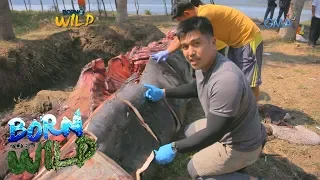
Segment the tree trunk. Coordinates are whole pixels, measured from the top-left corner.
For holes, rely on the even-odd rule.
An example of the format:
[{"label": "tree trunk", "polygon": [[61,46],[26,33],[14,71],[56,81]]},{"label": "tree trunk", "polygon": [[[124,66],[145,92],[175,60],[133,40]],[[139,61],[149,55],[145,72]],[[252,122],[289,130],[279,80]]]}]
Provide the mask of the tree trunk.
[{"label": "tree trunk", "polygon": [[66,10],[65,3],[65,1],[63,0],[62,1],[64,8],[64,10]]},{"label": "tree trunk", "polygon": [[280,29],[279,34],[280,38],[286,41],[292,41],[296,40],[296,30],[300,23],[300,19],[301,15],[305,2],[305,0],[292,0],[288,14],[288,18],[289,18],[292,24],[292,27],[284,27]]},{"label": "tree trunk", "polygon": [[107,16],[107,12],[105,6],[104,0],[101,0],[104,8],[105,16],[106,18]]},{"label": "tree trunk", "polygon": [[11,9],[13,12],[13,9],[12,0],[10,0]]},{"label": "tree trunk", "polygon": [[43,12],[43,5],[42,0],[40,0],[40,4]]},{"label": "tree trunk", "polygon": [[165,12],[168,17],[168,13],[166,4],[166,0],[163,0],[164,4]]},{"label": "tree trunk", "polygon": [[75,9],[73,0],[71,0],[71,4],[74,11]]},{"label": "tree trunk", "polygon": [[116,9],[117,11],[117,0],[114,0]]},{"label": "tree trunk", "polygon": [[27,5],[25,0],[24,0],[24,4],[25,4],[26,11],[28,11]]},{"label": "tree trunk", "polygon": [[111,2],[111,0],[109,0],[110,8],[111,6],[112,13],[113,19],[114,17],[114,13],[113,8]]},{"label": "tree trunk", "polygon": [[97,1],[98,10],[99,14],[99,18],[101,19],[101,14],[100,5],[100,1],[98,0]]},{"label": "tree trunk", "polygon": [[89,12],[91,12],[90,0],[88,0]]},{"label": "tree trunk", "polygon": [[134,0],[134,2],[136,10],[136,15],[139,15],[139,5],[138,0]]},{"label": "tree trunk", "polygon": [[116,22],[120,24],[126,22],[128,20],[127,5],[127,0],[117,0],[117,7]]},{"label": "tree trunk", "polygon": [[1,23],[0,30],[0,40],[11,40],[15,39],[15,35],[13,31],[12,20],[11,12],[10,9],[9,4],[7,0],[3,0],[1,1],[0,2],[0,25]]},{"label": "tree trunk", "polygon": [[58,1],[56,0],[56,1],[57,12],[61,11],[59,9]]}]

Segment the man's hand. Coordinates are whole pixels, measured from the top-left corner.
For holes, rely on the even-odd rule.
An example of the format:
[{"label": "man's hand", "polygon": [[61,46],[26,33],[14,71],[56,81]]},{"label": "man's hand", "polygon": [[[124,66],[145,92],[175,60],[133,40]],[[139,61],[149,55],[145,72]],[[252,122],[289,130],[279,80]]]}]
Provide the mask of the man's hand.
[{"label": "man's hand", "polygon": [[153,54],[151,55],[152,59],[157,61],[158,64],[160,60],[161,61],[166,61],[169,55],[169,51],[165,50],[166,51],[161,51],[155,54]]},{"label": "man's hand", "polygon": [[145,97],[154,102],[161,100],[164,96],[164,90],[161,89],[155,86],[146,84],[142,84],[144,85],[144,87],[148,88],[148,89],[145,94]]},{"label": "man's hand", "polygon": [[173,151],[172,146],[171,144],[167,144],[162,146],[161,146],[158,151],[156,150],[154,150],[155,156],[156,154],[155,159],[156,163],[159,164],[164,165],[172,162],[176,155],[177,154]]}]

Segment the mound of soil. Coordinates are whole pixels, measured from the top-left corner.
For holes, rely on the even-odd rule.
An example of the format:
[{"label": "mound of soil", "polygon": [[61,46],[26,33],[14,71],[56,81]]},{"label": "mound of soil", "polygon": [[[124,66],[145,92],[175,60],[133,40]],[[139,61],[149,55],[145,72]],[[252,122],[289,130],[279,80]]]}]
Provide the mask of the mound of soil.
[{"label": "mound of soil", "polygon": [[39,40],[32,40],[20,39],[16,42],[20,46],[14,46],[8,49],[6,53],[0,53],[0,60],[1,64],[0,69],[0,104],[0,109],[6,107],[8,102],[12,102],[13,97],[16,97],[22,94],[22,97],[29,95],[43,89],[58,85],[62,85],[67,81],[71,86],[75,85],[81,71],[82,67],[93,59],[102,58],[107,61],[113,57],[126,52],[136,45],[145,45],[152,41],[156,41],[166,36],[161,31],[154,26],[149,24],[127,24],[120,27],[115,25],[108,26],[104,25],[90,26],[78,29],[74,29],[55,33]]},{"label": "mound of soil", "polygon": [[[104,26],[90,26],[85,29],[80,29],[78,36],[80,38],[82,46],[84,51],[100,51],[107,52],[114,55],[118,55],[120,53],[125,53],[130,50],[134,46],[146,46],[153,41],[157,41],[165,36],[158,28],[153,25],[147,24],[132,24],[128,23],[120,27],[116,25]],[[106,59],[110,59],[110,57]]]},{"label": "mound of soil", "polygon": [[33,99],[29,100],[23,100],[15,105],[13,112],[14,115],[21,114],[33,114],[44,113],[56,107],[60,107],[62,103],[66,100],[70,93],[71,92],[61,91],[56,91],[42,90],[37,93],[37,94]]},{"label": "mound of soil", "polygon": [[16,103],[13,109],[5,114],[4,114],[2,120],[0,116],[0,124],[1,126],[5,126],[10,119],[15,117],[19,117],[26,118],[27,121],[32,121],[34,117],[35,118],[39,117],[42,114],[46,113],[51,110],[54,109],[58,109],[60,108],[62,103],[67,99],[70,93],[71,92],[63,91],[56,91],[42,90],[37,93],[36,96],[31,99],[26,99],[22,100],[18,98],[19,99],[15,99]]}]

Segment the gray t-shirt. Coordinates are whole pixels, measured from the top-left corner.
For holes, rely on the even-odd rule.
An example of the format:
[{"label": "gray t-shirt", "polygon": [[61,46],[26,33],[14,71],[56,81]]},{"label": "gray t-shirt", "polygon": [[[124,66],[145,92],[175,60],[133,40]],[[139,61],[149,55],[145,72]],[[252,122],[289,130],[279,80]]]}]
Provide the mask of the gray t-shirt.
[{"label": "gray t-shirt", "polygon": [[208,112],[223,117],[235,117],[234,120],[229,122],[229,128],[227,132],[219,142],[230,146],[236,150],[241,151],[251,151],[257,149],[262,144],[263,132],[262,134],[263,127],[259,120],[259,116],[256,101],[253,93],[242,71],[230,60],[226,57],[218,53],[215,60],[215,64],[205,73],[201,70],[196,70],[196,76],[198,96],[207,118]]}]

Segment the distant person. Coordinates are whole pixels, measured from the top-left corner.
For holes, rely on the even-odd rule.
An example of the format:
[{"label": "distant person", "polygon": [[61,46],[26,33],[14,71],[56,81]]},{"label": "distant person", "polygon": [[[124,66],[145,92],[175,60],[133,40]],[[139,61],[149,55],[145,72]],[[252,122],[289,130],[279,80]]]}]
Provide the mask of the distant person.
[{"label": "distant person", "polygon": [[268,6],[266,10],[263,22],[260,24],[263,25],[267,18],[270,12],[270,19],[273,19],[274,11],[277,6],[276,2],[275,1],[277,0],[268,0]]},{"label": "distant person", "polygon": [[[172,13],[172,18],[181,22],[189,18],[196,16],[202,16],[208,18],[213,26],[215,34],[215,38],[225,43],[229,46],[228,54],[228,58],[234,62],[244,73],[258,102],[259,99],[259,87],[262,83],[261,78],[261,73],[263,50],[263,39],[259,27],[246,15],[238,10],[231,7],[221,5],[211,4],[199,5],[199,7],[194,6],[189,0],[183,0],[174,6]],[[181,46],[179,41],[176,37],[169,45],[167,49],[152,55],[152,59],[159,61],[166,61],[170,53],[175,51]]]},{"label": "distant person", "polygon": [[78,0],[79,9],[84,11],[85,13],[86,7],[86,1],[84,0]]},{"label": "distant person", "polygon": [[183,153],[196,152],[192,157],[187,166],[188,172],[192,179],[203,180],[217,180],[221,179],[248,180],[258,180],[262,178],[234,172],[251,165],[258,160],[265,142],[266,134],[265,127],[260,123],[257,103],[246,78],[241,70],[231,61],[226,57],[217,52],[214,28],[207,18],[195,16],[179,23],[177,30],[177,36],[178,40],[181,44],[183,54],[192,67],[196,70],[196,79],[192,82],[174,88],[164,89],[148,84],[143,84],[148,89],[145,93],[145,97],[155,103],[163,98],[189,98],[194,97],[199,98],[206,118],[198,120],[192,123],[185,128],[185,134],[186,138],[162,145],[159,149],[155,150],[155,163],[163,165],[168,164],[172,162],[178,153]]},{"label": "distant person", "polygon": [[278,24],[280,21],[280,19],[283,13],[284,18],[284,22],[286,20],[287,16],[290,6],[291,0],[279,0],[279,8],[280,8],[277,20]]},{"label": "distant person", "polygon": [[319,38],[320,34],[320,0],[313,0],[312,5],[312,14],[311,25],[310,29],[309,40],[308,44],[313,47],[315,47],[317,45],[316,43]]}]

